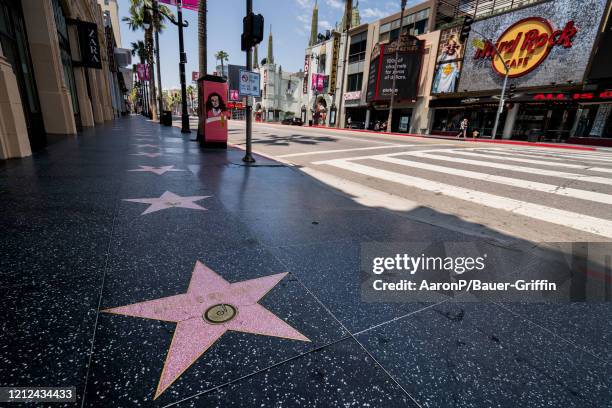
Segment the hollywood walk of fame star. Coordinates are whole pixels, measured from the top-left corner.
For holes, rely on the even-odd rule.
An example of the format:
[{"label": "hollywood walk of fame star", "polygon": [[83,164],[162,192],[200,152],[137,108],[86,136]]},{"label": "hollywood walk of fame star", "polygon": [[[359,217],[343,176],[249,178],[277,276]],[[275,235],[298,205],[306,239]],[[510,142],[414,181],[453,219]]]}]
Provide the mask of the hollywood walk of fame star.
[{"label": "hollywood walk of fame star", "polygon": [[150,204],[150,206],[140,215],[143,215],[169,208],[185,208],[197,210],[208,210],[195,203],[195,202],[212,196],[197,196],[183,197],[168,191],[166,191],[158,198],[123,199],[123,201]]},{"label": "hollywood walk of fame star", "polygon": [[136,144],[134,145],[141,148],[144,147],[158,148],[160,147],[159,145],[145,144]]},{"label": "hollywood walk of fame star", "polygon": [[167,172],[181,172],[186,170],[178,169],[173,169],[174,165],[157,167],[139,165],[140,169],[136,169],[128,170],[130,172],[151,172],[158,175],[162,175]]},{"label": "hollywood walk of fame star", "polygon": [[138,153],[134,153],[130,155],[139,156],[145,156],[153,158],[154,157],[158,157],[163,155],[160,153],[150,153],[140,152]]},{"label": "hollywood walk of fame star", "polygon": [[159,320],[177,323],[155,394],[155,399],[162,393],[227,331],[233,331],[305,341],[311,341],[284,321],[258,303],[265,295],[288,274],[282,273],[234,283],[230,283],[202,263],[197,261],[186,293],[103,310],[108,313]]}]

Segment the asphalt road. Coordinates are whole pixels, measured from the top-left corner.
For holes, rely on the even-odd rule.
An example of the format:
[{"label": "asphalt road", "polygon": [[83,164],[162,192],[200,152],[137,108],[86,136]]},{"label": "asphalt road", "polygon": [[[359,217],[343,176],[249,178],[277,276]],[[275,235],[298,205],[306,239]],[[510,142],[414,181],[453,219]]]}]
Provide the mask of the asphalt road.
[{"label": "asphalt road", "polygon": [[[537,242],[612,241],[612,151],[589,151],[416,138],[314,128],[255,123],[253,133],[253,151],[283,162],[345,194],[364,205],[401,212],[410,218],[462,232],[493,237],[505,236]],[[245,141],[244,122],[232,121],[230,125],[230,143],[243,148]]]}]

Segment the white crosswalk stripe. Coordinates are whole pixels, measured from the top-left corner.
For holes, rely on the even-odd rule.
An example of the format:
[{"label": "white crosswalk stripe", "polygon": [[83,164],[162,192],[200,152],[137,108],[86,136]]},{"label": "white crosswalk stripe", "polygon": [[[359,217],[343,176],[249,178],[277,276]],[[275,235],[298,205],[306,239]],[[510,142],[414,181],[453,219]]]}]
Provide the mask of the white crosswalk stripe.
[{"label": "white crosswalk stripe", "polygon": [[478,180],[491,182],[553,194],[607,204],[612,204],[612,195],[572,188],[520,179],[489,174],[485,174],[478,172],[447,167],[389,157],[381,155],[370,157],[373,159],[389,163],[447,174],[454,176],[459,176]]},{"label": "white crosswalk stripe", "polygon": [[578,153],[552,152],[530,149],[510,149],[517,152],[529,153],[535,155],[547,157],[553,157],[565,159],[576,160],[593,161],[612,162],[612,155],[607,154],[589,153]]},{"label": "white crosswalk stripe", "polygon": [[500,170],[507,170],[524,173],[568,179],[576,181],[582,181],[600,184],[612,185],[612,178],[588,175],[536,168],[512,165],[500,163],[487,162],[480,160],[465,159],[458,157],[449,157],[436,153],[446,152],[450,152],[454,154],[461,154],[461,151],[454,151],[428,150],[409,153],[404,152],[398,153],[394,153],[387,156],[401,156],[409,154],[418,157],[463,164],[476,165],[476,166],[494,168]]},{"label": "white crosswalk stripe", "polygon": [[[611,172],[608,168],[595,168],[569,163],[547,162],[543,157],[541,160],[510,156],[512,152],[489,149],[468,149],[435,149],[333,159],[314,162],[313,164],[330,166],[350,172],[457,199],[541,221],[612,239],[612,219],[602,218],[558,207],[563,206],[553,199],[549,205],[545,199],[544,204],[525,201],[524,195],[514,190],[506,191],[503,196],[479,190],[483,185],[493,183],[528,190],[546,193],[546,197],[562,197],[568,200],[581,200],[610,206],[610,211],[605,213],[612,216],[612,194],[580,189],[576,185],[583,182],[612,185],[612,178],[579,173],[580,171]],[[572,179],[575,185],[571,187],[514,177],[491,174],[497,170],[510,170],[514,172],[539,176]],[[454,177],[468,179],[477,186],[468,188],[446,182],[441,182],[422,176],[423,171],[448,176],[449,181]],[[416,169],[420,172],[418,177],[407,174],[400,169],[379,168],[386,164]],[[459,164],[475,165],[488,170],[478,171],[457,168]],[[552,168],[544,169],[524,166],[519,163],[548,166]],[[493,162],[490,160],[506,160],[518,163],[516,165]],[[561,169],[573,168],[576,172],[568,172],[551,169],[556,166]],[[440,162],[451,162],[453,167],[437,164]],[[364,164],[356,161],[372,160]],[[429,159],[438,161],[434,163],[422,159]],[[480,159],[465,159],[466,156]]]},{"label": "white crosswalk stripe", "polygon": [[[573,168],[571,169],[587,170],[595,172],[612,173],[612,168],[596,167],[557,161],[551,161],[550,159],[544,160],[545,159],[537,160],[535,158],[540,156],[534,156],[527,153],[517,153],[515,152],[511,153],[503,151],[479,150],[474,150],[472,153],[465,150],[459,150],[454,152],[461,155],[482,158],[487,158],[533,164],[554,167]],[[560,158],[556,158],[553,160],[563,160]],[[486,152],[487,153],[478,153],[481,151]],[[486,154],[490,152],[495,154]]]}]

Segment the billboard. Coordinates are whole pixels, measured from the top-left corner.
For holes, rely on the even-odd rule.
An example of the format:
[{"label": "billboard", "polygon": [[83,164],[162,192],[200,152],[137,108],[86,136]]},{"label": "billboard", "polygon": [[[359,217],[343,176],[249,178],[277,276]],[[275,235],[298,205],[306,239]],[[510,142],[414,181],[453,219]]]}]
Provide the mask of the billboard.
[{"label": "billboard", "polygon": [[329,78],[327,75],[314,73],[311,76],[311,89],[317,94],[325,93],[323,92],[327,89],[329,82]]},{"label": "billboard", "polygon": [[509,74],[512,83],[519,87],[534,87],[565,83],[582,83],[605,6],[606,0],[555,0],[474,22],[470,38],[465,45],[465,51],[458,90],[465,91],[477,91],[496,90],[501,88],[505,73],[504,65],[490,44],[482,50],[475,48],[471,43],[472,38],[492,38],[510,69]]},{"label": "billboard", "polygon": [[242,66],[230,64],[227,66],[228,80],[228,85],[230,92],[234,90],[238,91],[240,87],[240,70],[246,70],[246,66]]},{"label": "billboard", "polygon": [[393,91],[393,74],[396,66],[395,57],[398,40],[388,44],[376,44],[372,53],[366,98],[366,102],[390,100],[393,92],[400,99],[416,99],[418,92],[418,83],[422,62],[424,41],[420,40],[416,37],[407,35],[402,35],[398,53],[395,91]]},{"label": "billboard", "polygon": [[457,26],[443,31],[441,33],[436,62],[435,72],[431,91],[432,94],[452,93],[457,91],[457,87],[459,80],[464,48],[464,44],[459,43],[460,32],[461,26]]}]

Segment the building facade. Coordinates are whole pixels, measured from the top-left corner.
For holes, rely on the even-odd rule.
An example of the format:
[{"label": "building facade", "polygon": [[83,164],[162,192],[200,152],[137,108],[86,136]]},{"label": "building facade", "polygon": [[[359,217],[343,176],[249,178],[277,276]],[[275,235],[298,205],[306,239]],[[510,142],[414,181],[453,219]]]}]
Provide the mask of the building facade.
[{"label": "building facade", "polygon": [[[386,122],[389,114],[390,88],[392,84],[386,82],[392,75],[394,56],[394,47],[400,46],[396,87],[398,95],[395,99],[393,124],[388,125],[387,130],[408,133],[428,132],[431,121],[428,107],[436,53],[440,33],[435,30],[435,1],[430,0],[404,10],[403,30],[400,36],[400,11],[368,24],[361,24],[357,2],[351,12],[351,25],[348,31],[343,23],[340,29],[315,36],[318,13],[316,3],[313,11],[311,36],[304,59],[305,82],[302,89],[307,103],[303,107],[307,119],[317,125],[374,129]],[[412,52],[403,52],[408,50],[406,41],[411,41],[419,47]]]},{"label": "building facade", "polygon": [[47,135],[75,135],[80,128],[93,126],[112,119],[114,115],[109,72],[109,59],[102,8],[93,0],[0,0],[0,117],[0,158],[27,157],[34,150],[43,148],[46,144]]},{"label": "building facade", "polygon": [[256,120],[269,122],[278,121],[282,121],[283,119],[298,116],[302,105],[302,100],[301,87],[303,79],[303,74],[301,71],[296,73],[283,71],[281,66],[276,64],[274,60],[272,27],[270,30],[268,41],[267,55],[259,64],[257,61],[257,50],[254,56],[255,61],[254,65],[254,71],[260,74],[261,97],[254,98],[254,105],[253,113]]},{"label": "building facade", "polygon": [[[455,24],[438,21],[441,29],[435,76],[431,91],[434,96],[428,105],[434,112],[432,133],[452,135],[458,133],[460,120],[469,119],[471,129],[485,135],[492,134],[506,71],[505,62],[508,69],[508,91],[500,118],[496,137],[506,139],[563,141],[567,142],[612,145],[611,120],[612,84],[610,80],[612,73],[609,62],[610,52],[610,2],[605,0],[512,1],[512,7],[485,8],[474,2],[464,2],[446,21],[455,19]],[[470,36],[464,43],[459,43],[459,31],[463,14],[475,17]],[[505,60],[498,58],[492,45],[473,43],[473,39],[491,39]]]},{"label": "building facade", "polygon": [[[303,103],[300,110],[303,121],[316,126],[322,126],[337,127],[340,122],[339,114],[341,106],[341,99],[343,84],[342,78],[346,74],[347,56],[347,42],[349,28],[360,25],[359,5],[357,1],[353,6],[352,0],[345,2],[345,8],[340,25],[323,33],[318,33],[318,2],[315,0],[311,20],[311,31],[308,45],[305,50],[304,65],[304,79],[302,85],[302,95]],[[347,16],[351,17],[347,23]]]},{"label": "building facade", "polygon": [[[393,60],[386,61],[395,54],[386,57],[378,55],[376,50],[385,49],[393,49],[400,39],[400,12],[374,22],[354,27],[349,32],[349,44],[347,70],[343,80],[342,105],[340,120],[341,126],[348,126],[350,117],[351,126],[373,129],[379,124],[384,124],[388,119],[390,96],[379,93],[376,98],[373,88],[384,83],[385,78],[392,78]],[[439,32],[431,32],[434,26],[433,9],[434,1],[427,1],[405,10],[401,44],[410,38],[419,40],[420,44],[418,52],[401,54],[398,59],[398,72],[396,84],[398,95],[395,99],[393,124],[387,124],[387,130],[396,132],[427,133],[430,121],[428,107],[435,55],[439,38]],[[403,98],[401,90],[407,88],[412,88]],[[390,88],[391,84],[387,84],[386,88]],[[399,48],[404,51],[404,45]]]}]

